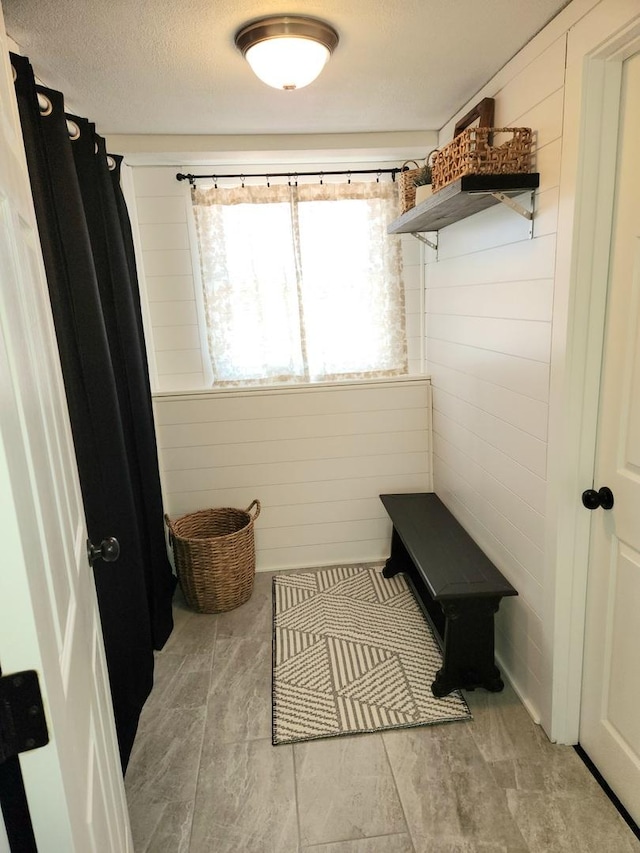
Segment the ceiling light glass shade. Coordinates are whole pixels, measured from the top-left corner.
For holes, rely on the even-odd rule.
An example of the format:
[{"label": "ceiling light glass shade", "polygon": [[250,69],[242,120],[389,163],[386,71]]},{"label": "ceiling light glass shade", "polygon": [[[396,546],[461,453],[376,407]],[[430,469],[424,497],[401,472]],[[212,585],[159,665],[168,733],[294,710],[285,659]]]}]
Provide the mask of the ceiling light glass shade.
[{"label": "ceiling light glass shade", "polygon": [[300,38],[279,38],[261,42],[248,49],[245,57],[257,77],[270,86],[279,89],[289,90],[303,88],[317,78],[329,58],[330,54],[325,46],[311,40]]},{"label": "ceiling light glass shade", "polygon": [[317,78],[338,42],[337,32],[326,24],[315,19],[290,16],[281,16],[262,19],[246,26],[236,34],[235,42],[260,80],[275,88],[289,90],[302,88]]}]

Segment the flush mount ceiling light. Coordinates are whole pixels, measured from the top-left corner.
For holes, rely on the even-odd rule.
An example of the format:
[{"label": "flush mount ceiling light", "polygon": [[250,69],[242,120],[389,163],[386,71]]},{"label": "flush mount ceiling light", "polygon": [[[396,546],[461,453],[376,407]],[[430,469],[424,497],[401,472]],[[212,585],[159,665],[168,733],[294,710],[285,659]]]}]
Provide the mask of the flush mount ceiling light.
[{"label": "flush mount ceiling light", "polygon": [[287,15],[266,17],[246,25],[235,35],[235,44],[245,57],[255,73],[262,81],[275,88],[289,90],[301,88],[312,82],[320,73],[338,43],[338,33],[327,24],[314,18]]}]

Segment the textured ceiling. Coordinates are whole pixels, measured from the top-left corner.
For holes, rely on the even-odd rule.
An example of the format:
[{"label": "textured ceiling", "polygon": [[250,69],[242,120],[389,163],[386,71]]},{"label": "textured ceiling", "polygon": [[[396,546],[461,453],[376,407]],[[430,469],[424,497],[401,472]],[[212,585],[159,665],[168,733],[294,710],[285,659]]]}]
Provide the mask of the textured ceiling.
[{"label": "textured ceiling", "polygon": [[[2,0],[7,32],[30,59],[39,78],[49,86],[64,91],[68,109],[91,117],[102,134],[243,134],[344,133],[438,129],[565,5],[567,0],[291,0],[41,0]],[[246,21],[270,13],[307,14],[324,19],[338,30],[341,42],[319,79],[306,88],[291,92],[274,91],[258,80],[234,46],[234,33]]]}]

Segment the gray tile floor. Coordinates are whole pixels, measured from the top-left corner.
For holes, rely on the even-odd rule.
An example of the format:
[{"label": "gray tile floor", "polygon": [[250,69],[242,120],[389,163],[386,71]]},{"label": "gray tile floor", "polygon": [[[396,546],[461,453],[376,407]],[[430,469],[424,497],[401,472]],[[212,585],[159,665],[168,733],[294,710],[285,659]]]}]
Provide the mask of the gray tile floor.
[{"label": "gray tile floor", "polygon": [[479,691],[465,694],[474,716],[473,721],[273,747],[271,743],[271,574],[258,574],[251,600],[232,612],[207,616],[189,612],[178,597],[175,606],[175,629],[164,650],[157,654],[155,686],[143,712],[126,779],[136,853],[539,853],[633,853],[640,845],[571,748],[550,744],[508,686],[501,695]]}]

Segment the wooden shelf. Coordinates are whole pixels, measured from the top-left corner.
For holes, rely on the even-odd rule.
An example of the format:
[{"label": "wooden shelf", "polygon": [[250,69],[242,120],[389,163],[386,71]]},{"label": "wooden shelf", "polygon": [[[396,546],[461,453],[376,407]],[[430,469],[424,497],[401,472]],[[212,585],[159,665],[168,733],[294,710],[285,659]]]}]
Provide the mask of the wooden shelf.
[{"label": "wooden shelf", "polygon": [[475,175],[465,176],[442,189],[392,222],[387,229],[388,234],[412,233],[436,231],[489,207],[500,203],[500,199],[490,194],[495,192],[507,197],[512,197],[536,189],[539,185],[539,172],[525,174]]}]

